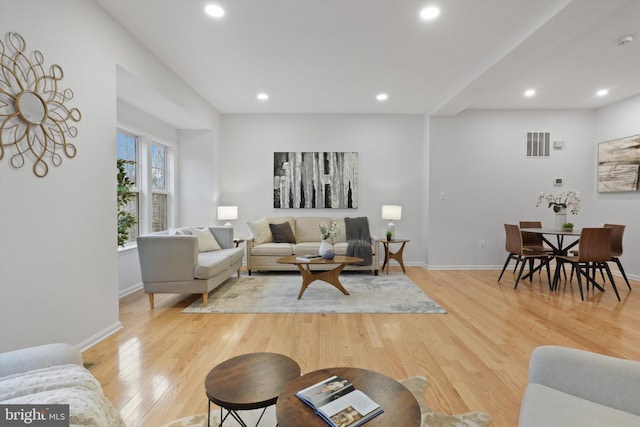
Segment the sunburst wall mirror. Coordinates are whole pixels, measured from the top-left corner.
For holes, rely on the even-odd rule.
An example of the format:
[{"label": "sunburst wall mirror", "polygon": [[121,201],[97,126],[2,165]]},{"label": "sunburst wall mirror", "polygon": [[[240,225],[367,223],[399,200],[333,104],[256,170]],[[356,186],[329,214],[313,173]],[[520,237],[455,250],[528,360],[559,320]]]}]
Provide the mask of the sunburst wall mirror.
[{"label": "sunburst wall mirror", "polygon": [[77,128],[69,123],[81,121],[81,112],[76,108],[68,108],[66,104],[74,97],[71,89],[60,89],[58,85],[63,77],[63,69],[56,64],[45,70],[43,53],[35,49],[30,55],[26,49],[26,43],[22,36],[14,31],[6,34],[6,44],[0,39],[0,161],[7,157],[11,166],[20,170],[29,160],[33,162],[32,171],[38,177],[45,177],[49,170],[49,165],[58,166],[62,163],[63,156],[70,159],[76,156],[76,147],[66,139],[77,136]]}]

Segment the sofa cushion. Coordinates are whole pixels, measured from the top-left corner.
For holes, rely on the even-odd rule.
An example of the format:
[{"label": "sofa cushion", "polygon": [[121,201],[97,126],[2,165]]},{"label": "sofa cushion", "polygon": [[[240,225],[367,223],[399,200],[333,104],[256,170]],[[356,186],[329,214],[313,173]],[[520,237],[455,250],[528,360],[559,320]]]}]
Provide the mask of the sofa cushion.
[{"label": "sofa cushion", "polygon": [[348,244],[349,243],[343,242],[342,243],[338,243],[334,244],[334,252],[336,255],[340,255],[345,256],[347,252]]},{"label": "sofa cushion", "polygon": [[[340,242],[342,243],[338,243],[334,244],[334,251],[336,255],[346,255],[348,246],[348,242]],[[376,249],[376,245],[372,245],[372,255],[375,255]]]},{"label": "sofa cushion", "polygon": [[273,240],[268,221],[265,217],[255,221],[250,221],[246,223],[252,236],[254,240],[254,244],[258,245],[272,242]]},{"label": "sofa cushion", "polygon": [[209,229],[210,228],[197,229],[199,228],[191,228],[192,234],[196,236],[198,241],[198,248],[199,252],[204,252],[211,251],[220,250],[221,248],[217,241]]},{"label": "sofa cushion", "polygon": [[242,262],[242,260],[244,256],[244,252],[243,248],[237,248],[233,247],[233,248],[226,249],[222,249],[216,253],[218,254],[216,255],[226,256],[230,259],[230,264],[234,264],[238,262]]},{"label": "sofa cushion", "polygon": [[296,225],[295,218],[293,217],[287,216],[289,217],[277,217],[267,218],[268,223],[271,224],[281,224],[287,222],[290,226],[295,236],[296,229]]},{"label": "sofa cushion", "polygon": [[209,252],[201,252],[198,256],[198,263],[194,269],[194,277],[198,279],[209,279],[221,273],[232,264],[228,255],[225,251],[211,251]]},{"label": "sofa cushion", "polygon": [[288,256],[293,254],[292,247],[293,245],[289,243],[267,243],[252,247],[251,254],[254,256]]},{"label": "sofa cushion", "polygon": [[324,221],[327,224],[331,224],[332,219],[325,217],[299,217],[295,219],[296,224],[295,233],[297,243],[306,242],[320,242],[322,238],[319,227],[320,222]]},{"label": "sofa cushion", "polygon": [[640,425],[640,417],[636,415],[586,400],[540,384],[532,383],[527,386],[523,400],[518,427],[560,426],[567,427],[598,427],[605,426],[628,427]]},{"label": "sofa cushion", "polygon": [[[320,243],[322,242],[319,241],[315,242],[308,242],[298,243],[293,246],[293,254],[298,255],[315,254],[319,253]],[[331,244],[328,245],[331,246]]]},{"label": "sofa cushion", "polygon": [[296,243],[296,240],[289,222],[285,222],[280,224],[269,224],[270,229],[273,239],[273,243]]}]

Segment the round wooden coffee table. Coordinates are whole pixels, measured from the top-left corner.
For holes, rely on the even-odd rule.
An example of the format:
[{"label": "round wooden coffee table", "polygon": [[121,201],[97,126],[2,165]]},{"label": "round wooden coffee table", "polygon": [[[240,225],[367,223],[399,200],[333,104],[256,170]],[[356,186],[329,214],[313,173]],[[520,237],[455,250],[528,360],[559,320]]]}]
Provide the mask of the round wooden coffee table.
[{"label": "round wooden coffee table", "polygon": [[[213,368],[208,374],[205,380],[205,388],[208,399],[208,414],[210,414],[212,402],[221,407],[221,425],[230,414],[242,426],[246,425],[239,415],[238,411],[264,408],[263,415],[267,407],[275,404],[278,396],[289,382],[300,376],[300,367],[295,361],[284,355],[273,353],[252,353],[235,357],[225,361]],[[210,424],[210,416],[208,415],[208,427]],[[227,414],[222,413],[226,408]]]},{"label": "round wooden coffee table", "polygon": [[315,413],[311,407],[295,396],[295,393],[305,388],[322,381],[334,375],[351,381],[355,388],[362,391],[381,406],[385,412],[366,423],[367,427],[379,426],[384,427],[392,426],[415,427],[421,427],[421,416],[419,404],[409,390],[397,381],[380,373],[364,369],[343,367],[317,370],[304,375],[290,382],[284,389],[277,400],[276,407],[277,422],[279,427],[295,427],[299,426],[312,427],[326,427],[327,423],[320,416]]}]

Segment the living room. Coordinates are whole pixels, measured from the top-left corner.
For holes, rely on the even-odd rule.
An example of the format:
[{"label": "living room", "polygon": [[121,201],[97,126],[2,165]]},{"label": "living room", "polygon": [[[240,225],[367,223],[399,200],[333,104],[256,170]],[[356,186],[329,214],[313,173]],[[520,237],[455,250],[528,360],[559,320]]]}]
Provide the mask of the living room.
[{"label": "living room", "polygon": [[[552,180],[563,177],[564,187],[579,190],[584,201],[578,215],[569,217],[579,227],[610,222],[626,224],[624,265],[630,278],[640,280],[640,234],[638,193],[597,193],[597,144],[640,133],[640,94],[594,109],[470,109],[448,117],[423,114],[338,114],[334,113],[290,114],[220,113],[94,2],[80,1],[1,0],[0,25],[4,34],[13,30],[24,36],[28,51],[41,50],[46,65],[59,64],[65,72],[60,86],[72,88],[74,97],[67,102],[83,112],[74,143],[78,155],[51,169],[44,179],[33,176],[30,163],[19,170],[10,167],[7,156],[0,161],[1,216],[0,273],[0,352],[50,342],[68,342],[85,351],[121,329],[120,298],[136,289],[136,263],[124,260],[136,251],[116,252],[114,167],[116,155],[115,134],[119,125],[147,132],[176,147],[178,175],[174,226],[220,224],[214,211],[218,204],[239,206],[239,217],[233,224],[239,237],[247,236],[245,222],[267,216],[284,216],[289,212],[272,208],[272,156],[275,151],[353,151],[359,153],[360,205],[357,210],[331,210],[330,216],[368,216],[374,233],[382,235],[387,221],[379,217],[382,204],[403,205],[402,218],[396,225],[399,234],[411,240],[405,252],[405,264],[426,270],[498,271],[505,258],[503,223],[535,218],[550,224],[554,219],[550,209],[535,206],[539,191],[557,191]],[[121,85],[131,80],[159,97],[151,102],[170,101],[176,108],[172,123],[142,112]],[[525,133],[533,131],[549,131],[553,139],[565,141],[562,149],[553,149],[550,159],[524,159]],[[635,11],[631,2],[616,2]],[[629,46],[637,56],[638,43]]]}]

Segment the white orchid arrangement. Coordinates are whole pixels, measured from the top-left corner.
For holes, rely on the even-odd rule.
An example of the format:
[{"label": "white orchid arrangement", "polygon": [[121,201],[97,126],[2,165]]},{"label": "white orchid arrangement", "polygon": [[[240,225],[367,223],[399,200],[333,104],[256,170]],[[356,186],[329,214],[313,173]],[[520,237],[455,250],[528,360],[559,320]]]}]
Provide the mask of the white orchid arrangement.
[{"label": "white orchid arrangement", "polygon": [[577,214],[580,208],[580,203],[582,200],[578,192],[574,190],[567,190],[567,191],[559,193],[555,195],[547,192],[543,192],[539,193],[536,207],[547,203],[549,208],[553,208],[554,212],[559,212],[562,208],[567,209],[573,214]]},{"label": "white orchid arrangement", "polygon": [[322,220],[319,224],[320,233],[321,233],[323,239],[327,239],[335,237],[339,235],[340,234],[340,230],[337,224],[338,223],[332,222],[330,227],[323,221]]}]

